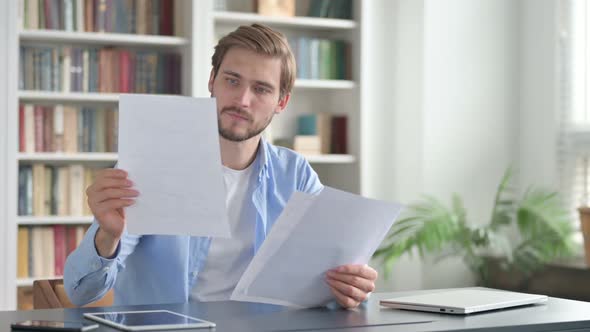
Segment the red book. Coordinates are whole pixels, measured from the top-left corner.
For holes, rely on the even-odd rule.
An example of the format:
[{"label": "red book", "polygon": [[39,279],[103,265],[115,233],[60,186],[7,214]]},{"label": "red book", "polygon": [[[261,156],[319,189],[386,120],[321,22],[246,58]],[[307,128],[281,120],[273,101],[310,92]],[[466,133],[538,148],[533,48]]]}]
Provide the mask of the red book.
[{"label": "red book", "polygon": [[77,246],[76,237],[76,226],[70,226],[66,228],[66,257],[74,250],[75,250]]},{"label": "red book", "polygon": [[55,264],[55,276],[63,276],[64,267],[66,258],[66,231],[64,225],[54,225],[54,232]]},{"label": "red book", "polygon": [[35,148],[35,152],[44,152],[44,136],[43,132],[44,126],[44,110],[42,106],[34,106],[34,126]]},{"label": "red book", "polygon": [[119,56],[119,88],[121,93],[127,93],[131,92],[130,87],[131,87],[130,82],[130,58],[129,51],[122,50],[118,52]]},{"label": "red book", "polygon": [[173,22],[174,1],[170,0],[160,0],[160,14],[159,18],[160,20],[159,24],[160,24],[159,30],[161,35],[173,35],[173,26],[172,22]]},{"label": "red book", "polygon": [[43,120],[43,130],[44,152],[53,152],[54,150],[53,135],[54,137],[53,122],[54,122],[53,115],[53,106],[44,107]]},{"label": "red book", "polygon": [[332,126],[331,153],[338,154],[348,154],[347,145],[347,116],[332,116]]},{"label": "red book", "polygon": [[25,120],[24,109],[24,105],[20,104],[19,107],[19,152],[25,152],[26,149],[25,144]]},{"label": "red book", "polygon": [[44,10],[45,26],[42,28],[49,29],[53,29],[53,24],[51,14],[51,4],[50,0],[46,0],[43,2]]}]

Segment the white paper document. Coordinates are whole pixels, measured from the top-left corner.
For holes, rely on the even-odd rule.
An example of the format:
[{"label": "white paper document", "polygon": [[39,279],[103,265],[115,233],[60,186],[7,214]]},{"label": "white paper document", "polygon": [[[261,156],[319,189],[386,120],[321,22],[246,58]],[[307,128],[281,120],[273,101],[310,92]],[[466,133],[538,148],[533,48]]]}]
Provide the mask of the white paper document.
[{"label": "white paper document", "polygon": [[135,204],[125,209],[128,232],[132,234],[156,234],[231,237],[225,202],[225,187],[223,181],[217,122],[216,101],[212,98],[198,98],[175,96],[134,95],[121,95],[119,103],[118,168],[125,170],[139,193]]},{"label": "white paper document", "polygon": [[399,204],[365,198],[331,188],[325,187],[320,194],[314,195],[298,192],[294,193],[265,240],[239,281],[231,297],[232,300],[268,303],[303,308],[323,305],[331,301],[333,297],[325,280],[325,273],[329,270],[341,265],[350,264],[367,264],[375,251],[383,240],[402,208]]}]

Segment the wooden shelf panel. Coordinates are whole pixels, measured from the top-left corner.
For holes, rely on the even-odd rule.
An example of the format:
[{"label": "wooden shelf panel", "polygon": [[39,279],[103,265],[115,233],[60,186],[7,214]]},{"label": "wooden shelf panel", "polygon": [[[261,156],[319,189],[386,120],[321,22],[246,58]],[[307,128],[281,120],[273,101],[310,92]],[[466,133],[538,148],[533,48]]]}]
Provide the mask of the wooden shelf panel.
[{"label": "wooden shelf panel", "polygon": [[118,103],[119,97],[120,94],[116,93],[76,92],[57,92],[35,91],[18,91],[18,97],[21,102],[63,102],[107,103]]},{"label": "wooden shelf panel", "polygon": [[31,216],[19,216],[17,219],[17,224],[22,226],[29,225],[33,226],[38,225],[83,225],[90,224],[94,221],[92,216],[45,216],[41,217]]},{"label": "wooden shelf panel", "polygon": [[136,46],[165,47],[178,47],[190,44],[186,38],[171,36],[145,35],[113,33],[79,32],[70,32],[55,30],[22,30],[19,34],[20,41],[43,42],[54,42],[74,44],[113,45]]},{"label": "wooden shelf panel", "polygon": [[336,29],[343,30],[351,30],[357,28],[357,22],[351,20],[327,18],[307,17],[300,17],[302,16],[292,17],[264,16],[253,13],[248,13],[224,11],[218,11],[213,13],[213,17],[216,23],[223,23],[230,24],[234,23],[239,24],[246,24],[254,22],[261,23],[276,27],[286,27],[308,29],[315,29],[332,30]]},{"label": "wooden shelf panel", "polygon": [[18,154],[18,160],[22,161],[41,162],[45,161],[52,162],[58,161],[63,162],[86,162],[90,161],[111,162],[116,162],[118,158],[117,153],[77,153],[73,154],[59,153],[54,153],[49,152],[45,153],[22,153]]},{"label": "wooden shelf panel", "polygon": [[323,80],[301,79],[296,79],[294,88],[315,89],[352,89],[356,87],[356,83],[354,81],[346,80]]},{"label": "wooden shelf panel", "polygon": [[353,155],[339,154],[326,154],[324,155],[305,155],[305,157],[309,163],[326,164],[344,164],[353,163],[357,160]]}]

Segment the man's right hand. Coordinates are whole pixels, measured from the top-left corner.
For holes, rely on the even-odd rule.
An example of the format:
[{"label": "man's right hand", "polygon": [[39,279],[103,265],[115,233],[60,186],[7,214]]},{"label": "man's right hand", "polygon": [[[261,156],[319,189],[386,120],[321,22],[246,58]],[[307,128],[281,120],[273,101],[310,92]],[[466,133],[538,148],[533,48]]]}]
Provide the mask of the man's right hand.
[{"label": "man's right hand", "polygon": [[105,257],[113,257],[123,232],[125,225],[125,217],[124,208],[134,204],[135,200],[139,193],[132,188],[133,183],[127,178],[127,172],[120,169],[106,169],[98,172],[94,183],[87,188],[86,192],[89,206],[100,227],[95,236],[95,246],[100,256]]}]

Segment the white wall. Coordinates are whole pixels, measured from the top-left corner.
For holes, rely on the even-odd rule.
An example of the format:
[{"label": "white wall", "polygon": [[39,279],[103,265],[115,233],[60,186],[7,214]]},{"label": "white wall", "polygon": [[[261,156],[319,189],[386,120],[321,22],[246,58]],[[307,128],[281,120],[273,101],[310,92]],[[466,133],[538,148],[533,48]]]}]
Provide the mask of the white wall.
[{"label": "white wall", "polygon": [[[518,38],[519,32],[518,19],[519,5],[513,0],[426,0],[425,5],[424,96],[424,176],[423,191],[447,201],[454,191],[463,197],[470,223],[481,224],[488,222],[496,189],[503,172],[511,163],[515,163],[518,122]],[[451,261],[424,269],[424,286],[428,288],[465,285],[471,282],[470,276],[459,262]]]},{"label": "white wall", "polygon": [[[488,221],[496,188],[506,166],[518,163],[519,89],[519,26],[520,4],[513,0],[399,0],[382,8],[375,16],[383,31],[374,38],[382,38],[381,42],[373,42],[375,55],[366,58],[377,60],[369,79],[361,84],[372,84],[369,90],[375,100],[369,108],[373,113],[365,125],[370,126],[365,142],[363,158],[364,193],[370,196],[410,203],[426,192],[448,202],[455,191],[464,198],[470,222],[483,223]],[[459,260],[448,260],[441,264],[420,264],[418,258],[404,260],[397,265],[392,280],[380,283],[380,289],[432,288],[469,285],[474,282],[468,271]]]},{"label": "white wall", "polygon": [[[363,139],[361,164],[362,184],[362,194],[371,197],[408,203],[415,199],[421,191],[422,171],[422,111],[423,2],[414,0],[373,0],[365,2],[363,41],[363,59],[367,59],[361,78],[363,107],[362,126]],[[394,267],[390,279],[379,278],[378,291],[418,289],[422,288],[422,273],[420,260],[403,257]],[[378,266],[378,262],[373,262],[372,266]],[[384,275],[383,270],[379,269],[380,275]]]},{"label": "white wall", "polygon": [[519,178],[522,187],[534,184],[554,188],[558,185],[557,156],[557,147],[558,129],[557,120],[559,115],[558,110],[557,83],[558,84],[556,47],[557,43],[557,0],[521,0],[521,29],[522,33],[520,59],[520,111],[520,122],[519,141],[520,145]]}]

